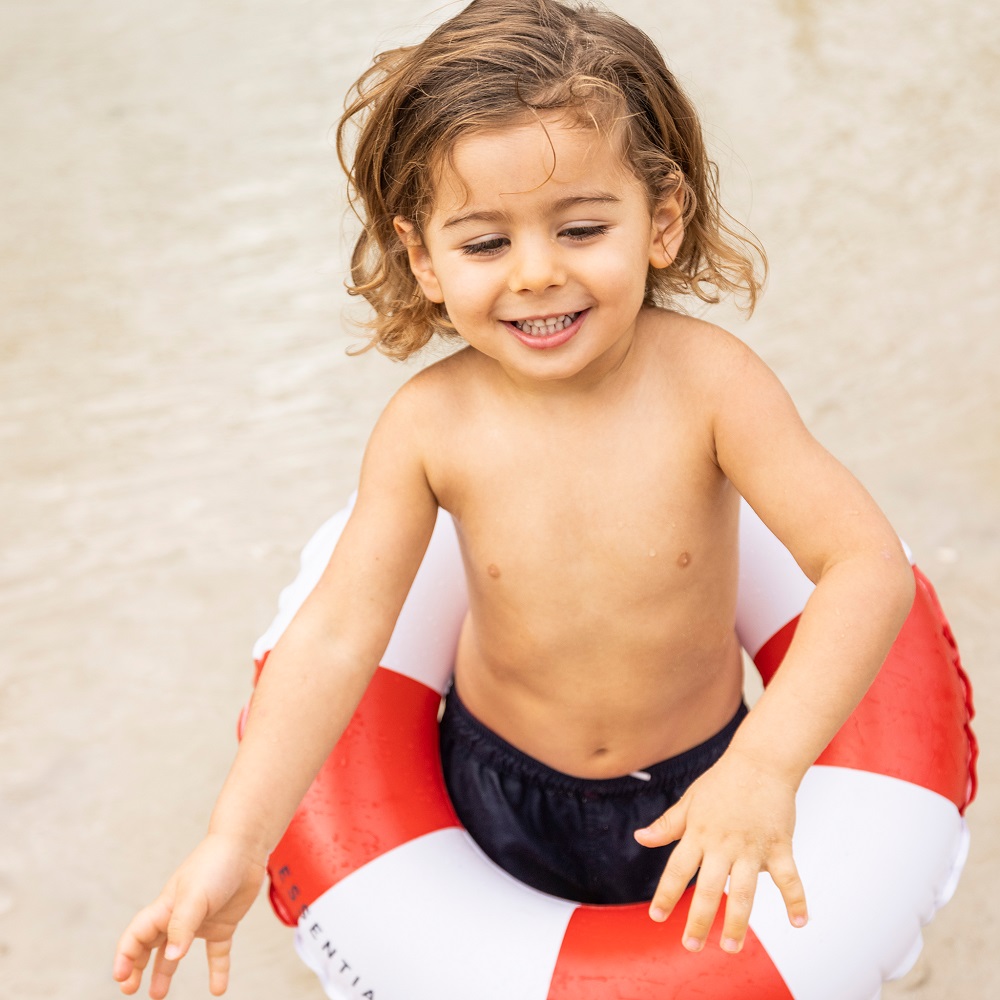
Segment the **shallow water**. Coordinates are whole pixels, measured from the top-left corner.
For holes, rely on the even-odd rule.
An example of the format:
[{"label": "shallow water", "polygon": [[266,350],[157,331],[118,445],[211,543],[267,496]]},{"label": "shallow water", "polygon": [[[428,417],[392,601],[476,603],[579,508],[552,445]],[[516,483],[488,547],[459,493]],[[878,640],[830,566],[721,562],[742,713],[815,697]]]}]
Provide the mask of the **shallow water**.
[{"label": "shallow water", "polygon": [[[419,35],[415,4],[394,0],[377,5],[261,0],[253,5],[48,0],[0,7],[0,434],[0,518],[8,527],[0,564],[0,816],[0,998],[109,998],[112,943],[134,908],[149,897],[200,833],[234,747],[234,721],[249,684],[248,651],[294,566],[299,545],[352,488],[369,426],[407,370],[374,356],[345,357],[341,183],[329,136],[344,90],[377,46]],[[1000,576],[997,518],[1000,481],[998,210],[993,195],[1000,124],[1000,88],[968,83],[997,80],[998,22],[985,2],[818,5],[777,0],[743,11],[717,1],[669,16],[654,2],[611,4],[655,34],[702,106],[735,205],[770,249],[771,287],[755,319],[744,327],[730,308],[718,313],[779,371],[817,435],[860,475],[902,531],[940,590],[977,688],[981,737],[1000,721],[999,689],[987,637]],[[887,997],[987,996],[998,903],[996,752],[985,746],[970,868],[954,902],[934,921],[919,968]],[[261,904],[238,935],[232,997],[319,996],[319,989],[291,952],[290,938]],[[206,996],[198,960],[182,971],[173,996]]]}]

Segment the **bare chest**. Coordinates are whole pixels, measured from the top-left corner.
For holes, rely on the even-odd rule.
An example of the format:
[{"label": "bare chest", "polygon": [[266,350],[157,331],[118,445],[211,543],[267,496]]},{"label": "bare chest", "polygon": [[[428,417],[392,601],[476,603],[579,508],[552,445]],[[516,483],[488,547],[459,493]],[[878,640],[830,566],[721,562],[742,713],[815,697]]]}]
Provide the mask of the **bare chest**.
[{"label": "bare chest", "polygon": [[579,429],[535,424],[532,428],[502,428],[502,433],[455,435],[438,495],[457,520],[472,589],[480,582],[502,592],[512,587],[519,597],[552,603],[569,590],[576,594],[608,592],[627,602],[661,598],[664,591],[716,569],[727,539],[731,490],[713,460],[709,441],[682,424],[617,427],[610,421],[595,422],[586,434]]}]

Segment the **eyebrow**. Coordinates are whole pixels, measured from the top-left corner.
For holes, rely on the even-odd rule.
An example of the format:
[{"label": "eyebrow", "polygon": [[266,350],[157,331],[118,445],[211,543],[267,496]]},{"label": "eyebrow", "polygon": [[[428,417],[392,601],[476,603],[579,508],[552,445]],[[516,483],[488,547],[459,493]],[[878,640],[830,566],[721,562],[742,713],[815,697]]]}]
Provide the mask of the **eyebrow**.
[{"label": "eyebrow", "polygon": [[[552,213],[558,213],[577,205],[586,204],[616,204],[620,202],[619,198],[613,195],[605,193],[588,194],[568,196],[558,200],[551,207]],[[508,214],[500,211],[472,211],[451,217],[443,223],[442,228],[447,229],[469,222],[487,222],[491,223],[504,221],[509,218]]]}]

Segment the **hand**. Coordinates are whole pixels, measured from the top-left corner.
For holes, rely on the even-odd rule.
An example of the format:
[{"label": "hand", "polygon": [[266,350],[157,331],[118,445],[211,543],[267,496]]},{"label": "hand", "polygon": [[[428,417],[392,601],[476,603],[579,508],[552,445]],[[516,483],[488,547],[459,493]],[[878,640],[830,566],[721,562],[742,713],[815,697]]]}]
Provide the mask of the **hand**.
[{"label": "hand", "polygon": [[217,834],[207,836],[169,880],[158,898],[134,917],[120,939],[116,953],[113,974],[124,994],[135,994],[140,986],[143,972],[154,950],[158,949],[150,982],[149,996],[155,1000],[165,997],[180,959],[185,955],[196,937],[205,938],[209,970],[210,992],[218,997],[228,986],[229,955],[236,926],[256,898],[265,873],[265,860],[251,857],[238,841]]},{"label": "hand", "polygon": [[808,918],[804,890],[792,856],[792,836],[795,820],[795,783],[731,748],[689,788],[682,798],[650,826],[634,833],[640,844],[653,848],[677,841],[650,905],[650,918],[665,921],[697,872],[698,877],[683,937],[684,946],[693,952],[703,949],[729,879],[729,885],[721,947],[732,954],[742,950],[760,871],[768,871],[782,894],[790,921],[795,926],[804,926]]}]

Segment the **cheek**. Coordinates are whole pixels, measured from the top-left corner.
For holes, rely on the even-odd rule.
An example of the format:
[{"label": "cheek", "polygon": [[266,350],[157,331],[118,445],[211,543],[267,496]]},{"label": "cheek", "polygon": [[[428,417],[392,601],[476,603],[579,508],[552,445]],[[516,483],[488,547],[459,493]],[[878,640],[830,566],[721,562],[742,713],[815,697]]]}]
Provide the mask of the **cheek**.
[{"label": "cheek", "polygon": [[495,282],[490,280],[484,269],[471,267],[455,269],[447,275],[442,285],[445,302],[453,319],[458,316],[479,312],[495,298]]},{"label": "cheek", "polygon": [[609,247],[600,260],[595,262],[593,269],[594,278],[605,288],[620,295],[626,294],[638,283],[644,286],[649,265],[649,247],[636,240],[629,240]]}]

